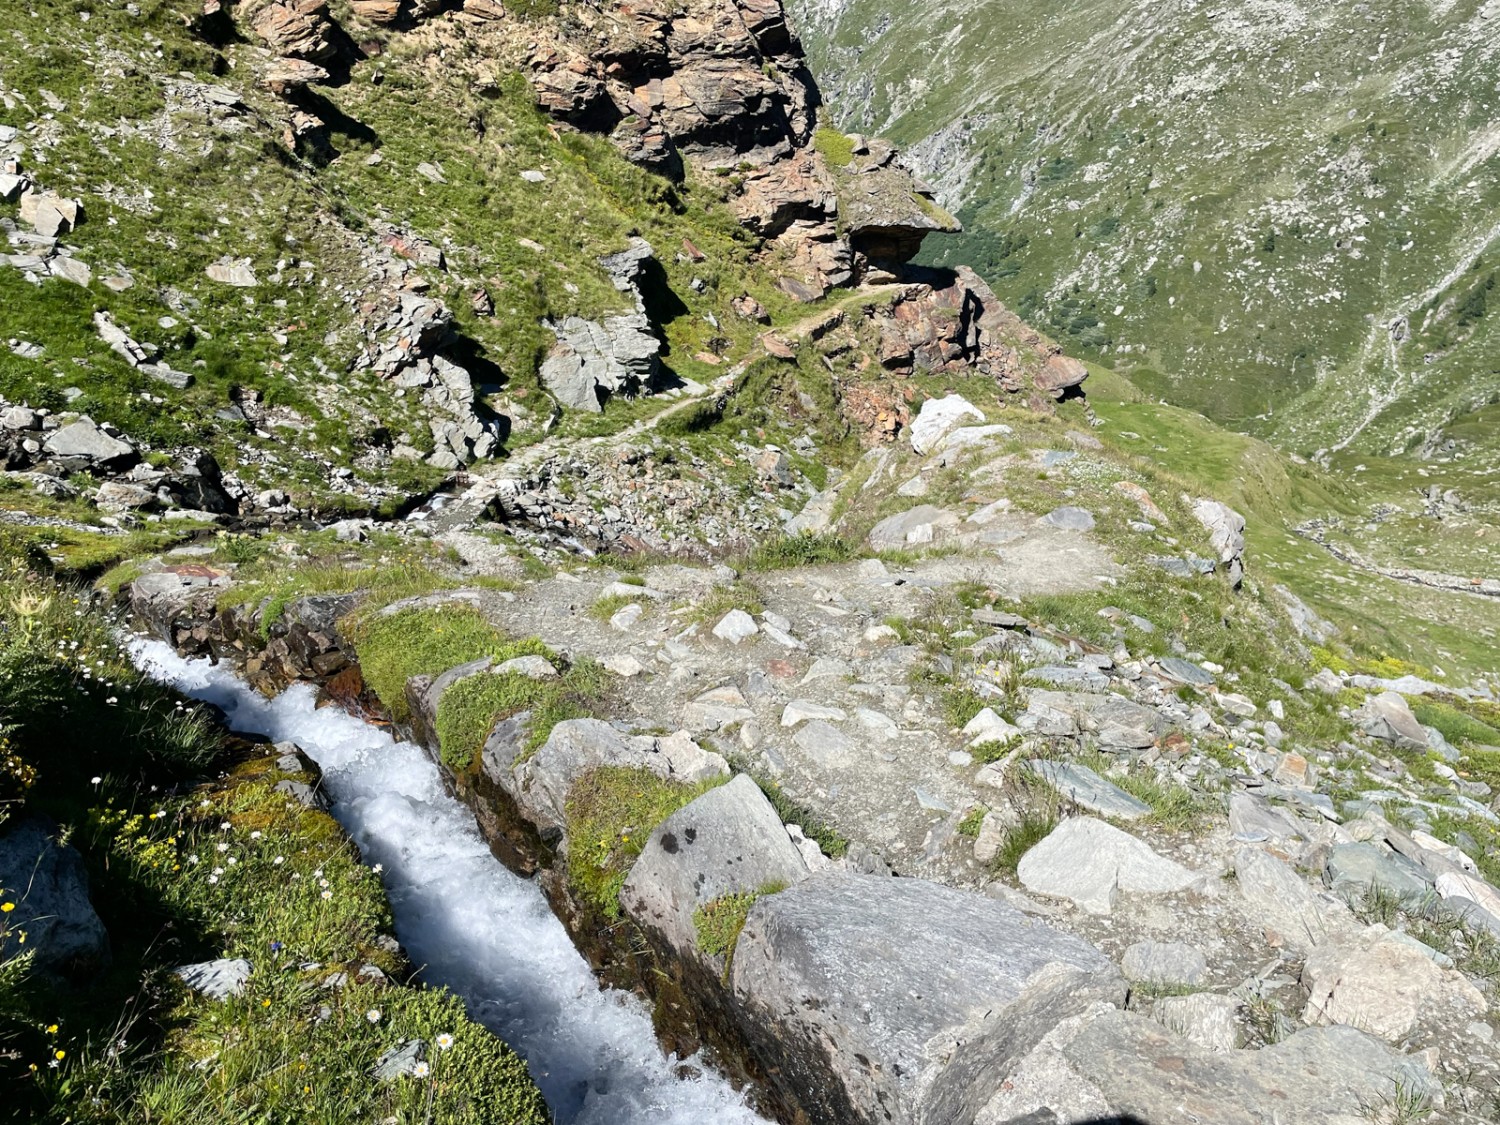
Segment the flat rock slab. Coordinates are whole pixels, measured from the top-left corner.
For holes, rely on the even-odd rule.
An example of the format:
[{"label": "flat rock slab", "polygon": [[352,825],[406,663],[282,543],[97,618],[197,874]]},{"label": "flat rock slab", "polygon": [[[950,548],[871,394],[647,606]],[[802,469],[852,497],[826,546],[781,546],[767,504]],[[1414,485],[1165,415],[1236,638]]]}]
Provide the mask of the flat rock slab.
[{"label": "flat rock slab", "polygon": [[1196,873],[1156,853],[1144,842],[1102,821],[1087,816],[1064,820],[1057,828],[1022,857],[1016,874],[1029,891],[1069,899],[1091,914],[1110,914],[1118,893],[1169,893],[1185,889],[1197,879]]},{"label": "flat rock slab", "polygon": [[1041,760],[1032,760],[1027,763],[1030,770],[1047,781],[1067,799],[1080,806],[1104,816],[1125,820],[1136,820],[1151,814],[1150,806],[1124,791],[1089,768],[1076,763]]},{"label": "flat rock slab", "polygon": [[1438,1027],[1459,1027],[1482,1016],[1489,1008],[1483,996],[1459,971],[1439,966],[1432,957],[1433,951],[1409,937],[1376,924],[1348,941],[1321,946],[1307,956],[1302,979],[1310,994],[1303,1013],[1303,1022],[1353,1025],[1397,1044],[1416,1029],[1419,1022]]},{"label": "flat rock slab", "polygon": [[1434,893],[1434,877],[1418,864],[1385,847],[1370,843],[1338,844],[1332,849],[1325,868],[1325,883],[1344,900],[1357,902],[1373,890],[1384,892],[1394,897],[1407,909],[1417,909]]},{"label": "flat rock slab", "polygon": [[823,769],[846,769],[854,766],[867,758],[868,752],[861,744],[823,720],[811,720],[799,729],[793,740],[795,744],[816,767]]},{"label": "flat rock slab", "polygon": [[1392,1104],[1399,1088],[1411,1094],[1437,1096],[1441,1087],[1421,1063],[1350,1027],[1308,1028],[1259,1051],[1213,1051],[1182,1039],[1146,1017],[1131,1012],[1105,1011],[1069,1030],[1077,1033],[1055,1038],[1029,1058],[980,1116],[980,1125],[998,1125],[1046,1108],[1065,1121],[1117,1121],[1156,1125],[1197,1122],[1219,1125],[1367,1125],[1369,1118],[1361,1107]]},{"label": "flat rock slab", "polygon": [[1253,918],[1258,920],[1268,940],[1304,954],[1321,945],[1354,934],[1359,927],[1348,907],[1332,895],[1318,893],[1284,862],[1256,848],[1242,846],[1235,855],[1235,869],[1237,884]]},{"label": "flat rock slab", "polygon": [[1043,522],[1063,530],[1080,531],[1089,531],[1095,527],[1095,518],[1088,510],[1074,506],[1065,506],[1055,509],[1042,518]]},{"label": "flat rock slab", "polygon": [[912,546],[930,545],[944,532],[957,527],[960,521],[956,513],[930,505],[923,505],[886,518],[875,525],[867,536],[870,546],[877,550],[897,550]]},{"label": "flat rock slab", "polygon": [[544,834],[556,836],[565,829],[564,808],[569,791],[577,780],[597,767],[643,768],[663,779],[692,784],[728,775],[729,767],[720,755],[702,750],[684,731],[664,738],[625,735],[607,723],[596,719],[576,719],[557,723],[540,751],[517,767],[509,779],[511,792],[524,814]]},{"label": "flat rock slab", "polygon": [[1123,1003],[1123,982],[1109,961],[1085,941],[1028,918],[1015,908],[982,896],[920,880],[839,873],[816,877],[756,903],[739,938],[731,980],[779,1089],[813,1121],[891,1125],[969,1123],[1012,1065],[1061,1020],[1099,1002]]},{"label": "flat rock slab", "polygon": [[223,1000],[241,995],[252,972],[252,965],[247,959],[221,959],[178,967],[174,972],[191,989],[214,1000]]},{"label": "flat rock slab", "polygon": [[1195,663],[1178,657],[1166,657],[1159,662],[1159,668],[1164,675],[1173,680],[1185,684],[1196,686],[1212,686],[1216,681],[1214,675]]},{"label": "flat rock slab", "polygon": [[1179,942],[1160,942],[1145,940],[1127,947],[1122,959],[1122,968],[1126,977],[1131,981],[1162,985],[1196,985],[1204,979],[1207,971],[1207,963],[1204,954],[1193,946]]},{"label": "flat rock slab", "polygon": [[1018,726],[1041,734],[1082,732],[1095,735],[1102,746],[1119,749],[1149,748],[1168,729],[1168,722],[1154,709],[1111,694],[1041,690],[1032,690],[1029,695],[1027,712],[1018,718]]},{"label": "flat rock slab", "polygon": [[1236,840],[1247,843],[1273,842],[1277,843],[1304,838],[1304,833],[1291,816],[1264,800],[1246,793],[1236,793],[1230,797],[1229,824],[1231,833]]},{"label": "flat rock slab", "polygon": [[697,951],[694,911],[725,895],[759,891],[770,885],[790,886],[807,879],[809,871],[776,812],[754,781],[742,773],[725,785],[708,792],[669,817],[652,834],[624,884],[620,901],[631,918],[659,932],[678,952],[689,955]]}]

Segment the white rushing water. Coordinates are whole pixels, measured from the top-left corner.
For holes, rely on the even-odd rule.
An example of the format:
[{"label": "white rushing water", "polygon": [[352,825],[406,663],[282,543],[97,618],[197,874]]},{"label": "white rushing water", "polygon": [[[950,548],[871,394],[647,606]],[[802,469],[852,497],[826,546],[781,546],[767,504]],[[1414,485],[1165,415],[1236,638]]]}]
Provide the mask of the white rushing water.
[{"label": "white rushing water", "polygon": [[322,769],[334,814],[357,843],[367,863],[381,863],[398,937],[428,983],[444,985],[463,998],[472,1015],[521,1053],[561,1125],[765,1125],[723,1078],[661,1054],[645,1005],[627,994],[602,989],[537,888],[494,859],[469,810],[446,793],[436,767],[416,744],[396,742],[388,734],[333,707],[315,710],[313,689],[300,685],[268,701],[223,666],[181,658],[163,643],[146,641],[132,645],[135,660],[147,673],[223,710],[234,730],[297,743]]}]

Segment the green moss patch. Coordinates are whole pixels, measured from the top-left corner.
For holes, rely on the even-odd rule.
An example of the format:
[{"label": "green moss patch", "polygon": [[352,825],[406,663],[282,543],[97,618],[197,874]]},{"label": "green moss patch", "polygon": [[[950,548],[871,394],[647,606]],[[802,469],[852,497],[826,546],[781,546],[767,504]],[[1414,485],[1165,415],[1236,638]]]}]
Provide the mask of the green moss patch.
[{"label": "green moss patch", "polygon": [[[89,868],[91,901],[110,935],[112,963],[83,989],[59,987],[29,971],[24,945],[0,912],[0,1069],[13,1119],[43,1122],[324,1122],[397,1120],[435,1125],[544,1125],[551,1116],[518,1055],[467,1015],[456,996],[411,984],[411,969],[386,939],[393,922],[381,883],[329,815],[302,806],[274,788],[284,778],[275,754],[229,742],[207,712],[140,676],[86,596],[28,568],[24,560],[0,557],[0,814],[24,808],[56,818]],[[254,967],[242,995],[218,1002],[190,992],[171,975],[175,965],[223,957],[248,959]],[[383,1052],[411,1037],[428,1042],[429,1075],[377,1083],[369,1073]],[[0,905],[23,898],[25,886],[0,887]],[[194,788],[183,783],[208,772],[220,780]],[[341,988],[326,986],[335,972],[346,978]],[[365,964],[379,968],[383,976],[360,975]]]},{"label": "green moss patch", "polygon": [[[459,680],[444,693],[438,707],[437,728],[443,763],[459,772],[473,767],[495,723],[523,712],[532,712],[522,757],[540,748],[558,722],[587,716],[597,709],[606,690],[604,669],[597,662],[583,658],[565,669],[557,678],[533,679],[522,675],[481,673]],[[557,663],[557,657],[534,639],[514,642],[502,649],[497,662],[519,655],[543,655]]]},{"label": "green moss patch", "polygon": [[727,980],[737,941],[751,909],[760,898],[778,893],[787,888],[784,883],[777,882],[764,885],[756,890],[721,896],[699,907],[694,911],[693,920],[698,947],[706,955],[724,957],[724,973]]},{"label": "green moss patch", "polygon": [[578,895],[610,919],[620,918],[619,891],[652,831],[671,814],[726,781],[727,777],[692,785],[664,780],[644,768],[604,767],[588,772],[576,781],[568,795],[565,809],[569,832],[568,869],[570,880]]},{"label": "green moss patch", "polygon": [[407,680],[418,675],[437,675],[449,669],[487,656],[500,661],[527,654],[547,655],[547,650],[537,641],[516,642],[467,604],[405,609],[389,615],[366,615],[350,628],[366,683],[395,720],[404,721],[411,717],[404,693]]}]

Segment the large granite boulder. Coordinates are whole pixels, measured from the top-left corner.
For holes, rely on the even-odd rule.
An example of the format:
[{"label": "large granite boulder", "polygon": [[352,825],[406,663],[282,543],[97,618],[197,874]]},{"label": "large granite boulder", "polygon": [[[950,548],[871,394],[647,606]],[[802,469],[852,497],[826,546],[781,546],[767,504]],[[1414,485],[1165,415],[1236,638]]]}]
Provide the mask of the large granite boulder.
[{"label": "large granite boulder", "polygon": [[693,784],[728,775],[729,767],[720,755],[703,750],[683,731],[666,737],[628,736],[606,722],[595,719],[575,719],[556,724],[542,748],[516,768],[509,778],[501,778],[527,818],[548,839],[556,840],[566,832],[565,805],[573,784],[594,769],[609,767],[645,769],[664,779]]},{"label": "large granite boulder", "polygon": [[741,933],[732,970],[732,987],[775,1087],[811,1121],[895,1125],[967,1125],[1013,1065],[1059,1022],[1098,1002],[1123,1003],[1125,988],[1119,973],[1100,952],[1081,939],[1052,929],[1001,902],[920,880],[839,873],[819,876],[756,903]]},{"label": "large granite boulder", "polygon": [[1416,1057],[1406,1056],[1351,1026],[1308,1028],[1262,1050],[1214,1050],[1179,1037],[1141,1014],[1104,1009],[1068,1022],[1009,1075],[978,1119],[981,1125],[1021,1122],[1125,1122],[1155,1125],[1193,1121],[1223,1125],[1362,1125],[1370,1120],[1369,1108],[1393,1104],[1399,1092],[1418,1099],[1438,1095],[1441,1086]]},{"label": "large granite boulder", "polygon": [[1258,919],[1269,942],[1304,954],[1322,945],[1352,936],[1360,927],[1344,902],[1331,894],[1316,892],[1287,864],[1260,849],[1246,846],[1239,849],[1235,857],[1236,882],[1252,917]]},{"label": "large granite boulder", "polygon": [[58,841],[56,825],[38,816],[27,816],[9,825],[0,839],[0,900],[15,907],[5,915],[5,937],[0,938],[0,962],[31,951],[35,969],[73,977],[87,976],[106,967],[110,959],[109,937],[90,900],[88,878],[82,858],[75,849]]},{"label": "large granite boulder", "polygon": [[1461,1027],[1483,1016],[1489,1007],[1484,997],[1463,974],[1437,960],[1444,957],[1404,933],[1375,924],[1346,942],[1321,946],[1308,955],[1301,980],[1310,993],[1303,1015],[1304,1022],[1342,1024],[1358,1027],[1398,1045],[1422,1023],[1430,1027]]},{"label": "large granite boulder", "polygon": [[666,819],[652,834],[624,884],[620,899],[628,915],[659,933],[673,949],[687,956],[697,949],[694,911],[723,896],[757,892],[770,887],[782,889],[805,880],[810,873],[777,814],[757,785],[743,773],[725,785],[710,791]]}]

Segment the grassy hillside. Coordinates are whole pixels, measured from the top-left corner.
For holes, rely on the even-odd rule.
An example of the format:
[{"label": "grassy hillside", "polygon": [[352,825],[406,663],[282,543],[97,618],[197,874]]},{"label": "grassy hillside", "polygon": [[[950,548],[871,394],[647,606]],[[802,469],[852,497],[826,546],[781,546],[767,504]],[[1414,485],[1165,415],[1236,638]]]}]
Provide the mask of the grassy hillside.
[{"label": "grassy hillside", "polygon": [[843,127],[888,135],[904,148],[969,230],[934,250],[940,261],[973,263],[1021,313],[1066,343],[1129,373],[1145,391],[1304,453],[1344,448],[1363,454],[1403,452],[1500,395],[1500,332],[1494,274],[1500,263],[1500,131],[1492,113],[1500,66],[1499,7],[1491,0],[1409,5],[1391,0],[1213,6],[1116,0],[1037,4],[1006,0],[790,0],[832,113]]},{"label": "grassy hillside", "polygon": [[[209,21],[195,0],[40,0],[0,11],[0,156],[11,153],[42,190],[82,201],[83,220],[59,242],[90,274],[84,284],[56,275],[37,282],[0,258],[0,367],[0,397],[89,413],[157,449],[197,443],[254,486],[287,489],[298,503],[335,503],[362,483],[403,495],[442,476],[419,463],[389,456],[392,444],[432,452],[428,407],[356,361],[364,349],[389,346],[396,336],[381,328],[378,300],[403,288],[440,300],[452,311],[458,339],[447,351],[470,371],[480,397],[509,420],[512,447],[537,436],[553,410],[536,374],[552,337],[543,318],[602,317],[631,310],[597,259],[644,235],[661,263],[648,280],[648,310],[665,337],[664,364],[678,375],[707,381],[749,348],[759,327],[733,314],[729,302],[748,291],[775,316],[794,315],[773,277],[750,262],[754,242],[723,206],[729,180],[676,184],[629,164],[603,139],[557,129],[537,108],[518,66],[532,4],[497,25],[468,25],[449,15],[412,30],[377,29],[340,4],[335,12],[362,47],[349,70],[284,102],[264,81],[272,61],[244,19]],[[95,327],[100,312],[195,382],[183,391],[155,381],[109,348]],[[30,231],[15,200],[0,203],[13,254],[28,252]],[[210,279],[205,270],[224,260],[247,265],[255,283],[241,287]],[[304,110],[326,123],[313,139],[293,135]]]}]

